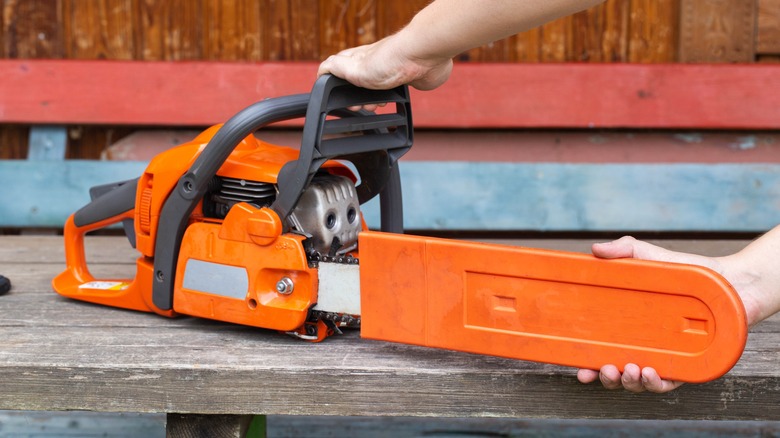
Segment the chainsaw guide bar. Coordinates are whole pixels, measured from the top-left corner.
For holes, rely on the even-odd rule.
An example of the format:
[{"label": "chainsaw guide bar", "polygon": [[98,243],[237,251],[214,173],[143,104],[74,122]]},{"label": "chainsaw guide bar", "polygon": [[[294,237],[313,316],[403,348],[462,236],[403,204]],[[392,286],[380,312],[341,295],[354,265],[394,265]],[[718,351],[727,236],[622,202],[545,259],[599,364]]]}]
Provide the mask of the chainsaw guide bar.
[{"label": "chainsaw guide bar", "polygon": [[[206,130],[194,140],[157,155],[138,179],[97,186],[90,190],[92,201],[69,218],[64,227],[66,269],[51,282],[55,291],[70,298],[167,316],[188,315],[275,330],[317,343],[346,327],[360,328],[362,337],[373,339],[593,369],[612,363],[620,368],[628,363],[654,367],[662,378],[696,383],[711,380],[729,371],[741,355],[748,335],[744,308],[732,286],[718,274],[703,267],[629,259],[601,260],[589,255],[404,235],[398,161],[413,144],[411,108],[407,86],[386,90],[364,90],[327,74],[318,79],[310,93],[263,100],[245,109],[226,122]],[[135,279],[95,278],[88,269],[84,246],[86,233],[122,222],[131,245],[139,251]],[[297,149],[268,144],[254,136],[271,123],[305,117],[301,146]],[[369,231],[359,207],[376,196],[380,199],[381,231]],[[353,111],[348,108],[387,102],[387,114]]]},{"label": "chainsaw guide bar", "polygon": [[728,282],[715,272],[702,267],[631,259],[605,260],[582,254],[364,231],[360,236],[361,266],[362,337],[599,370],[604,364],[614,364],[620,368],[629,363],[652,367],[665,379],[695,382],[712,380],[726,373],[741,356],[748,334],[742,302]]}]

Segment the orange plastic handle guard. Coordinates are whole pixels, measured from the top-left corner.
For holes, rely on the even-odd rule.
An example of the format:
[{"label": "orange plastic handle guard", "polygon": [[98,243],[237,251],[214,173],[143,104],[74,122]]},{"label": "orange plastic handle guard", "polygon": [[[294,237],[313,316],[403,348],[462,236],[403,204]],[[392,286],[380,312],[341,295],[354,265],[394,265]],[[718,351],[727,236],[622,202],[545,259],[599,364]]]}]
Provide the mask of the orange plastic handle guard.
[{"label": "orange plastic handle guard", "polygon": [[628,363],[654,367],[662,378],[690,382],[702,382],[716,379],[729,371],[741,356],[747,337],[746,317],[742,302],[730,284],[714,271],[696,266],[629,259],[604,260],[583,254],[363,231],[359,238],[360,257],[362,337],[597,370],[607,363],[621,368]]},{"label": "orange plastic handle guard", "polygon": [[[150,288],[144,286],[152,283],[153,267],[150,261],[141,256],[136,260],[137,270],[135,279],[96,279],[89,271],[85,252],[84,239],[86,232],[101,229],[126,219],[134,219],[134,210],[130,210],[124,213],[81,227],[74,224],[74,214],[68,218],[64,226],[66,269],[52,280],[52,287],[59,294],[70,298],[99,304],[149,312],[154,312],[164,316],[174,317],[176,312],[157,309],[152,303]],[[105,287],[114,283],[119,287]]]}]

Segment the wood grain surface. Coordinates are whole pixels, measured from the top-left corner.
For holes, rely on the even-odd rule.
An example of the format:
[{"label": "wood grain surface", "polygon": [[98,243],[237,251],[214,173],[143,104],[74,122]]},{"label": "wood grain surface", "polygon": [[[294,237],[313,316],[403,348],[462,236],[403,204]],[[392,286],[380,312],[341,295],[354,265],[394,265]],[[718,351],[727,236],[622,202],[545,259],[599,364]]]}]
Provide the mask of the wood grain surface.
[{"label": "wood grain surface", "polygon": [[[695,419],[780,419],[780,350],[780,320],[776,317],[759,325],[751,332],[745,353],[734,369],[721,379],[703,385],[687,385],[667,395],[641,394],[605,390],[598,385],[582,385],[576,382],[573,369],[490,357],[363,340],[355,330],[317,345],[301,342],[278,333],[192,318],[173,319],[86,304],[61,298],[51,291],[50,279],[63,268],[61,240],[53,236],[1,236],[0,241],[0,271],[14,282],[13,291],[0,299],[0,379],[3,383],[0,409],[55,410],[82,410],[116,412],[158,412],[220,414],[259,414],[554,418]],[[97,276],[132,275],[134,254],[121,237],[96,237],[88,239],[88,255]],[[705,253],[730,253],[746,243],[739,241],[694,242],[665,242]],[[587,251],[588,241],[526,241],[513,243]]]}]

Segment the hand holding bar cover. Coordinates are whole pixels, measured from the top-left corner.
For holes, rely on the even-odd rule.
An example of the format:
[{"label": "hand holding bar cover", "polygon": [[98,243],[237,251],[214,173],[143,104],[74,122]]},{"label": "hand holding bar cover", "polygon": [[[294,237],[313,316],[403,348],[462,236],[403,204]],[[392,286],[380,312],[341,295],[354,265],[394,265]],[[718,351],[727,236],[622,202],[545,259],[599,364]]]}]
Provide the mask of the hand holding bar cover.
[{"label": "hand holding bar cover", "polygon": [[654,367],[662,378],[690,382],[702,382],[715,379],[729,371],[742,354],[747,336],[746,316],[741,300],[729,283],[714,271],[697,266],[629,259],[605,260],[582,254],[372,232],[362,232],[359,237],[362,317],[361,337],[593,369],[611,363],[621,368],[628,363]]}]

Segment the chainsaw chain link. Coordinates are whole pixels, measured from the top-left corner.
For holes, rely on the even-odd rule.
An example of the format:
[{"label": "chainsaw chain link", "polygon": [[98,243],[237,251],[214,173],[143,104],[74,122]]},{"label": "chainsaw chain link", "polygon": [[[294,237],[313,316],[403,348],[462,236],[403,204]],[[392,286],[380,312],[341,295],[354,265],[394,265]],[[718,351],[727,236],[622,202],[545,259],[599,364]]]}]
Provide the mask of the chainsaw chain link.
[{"label": "chainsaw chain link", "polygon": [[342,314],[331,312],[313,310],[310,313],[310,319],[317,320],[330,321],[341,327],[355,328],[359,328],[361,320],[350,315]]},{"label": "chainsaw chain link", "polygon": [[350,254],[335,256],[323,255],[318,252],[313,252],[306,255],[310,267],[317,268],[321,262],[326,263],[333,263],[351,265],[359,265],[359,258],[354,257]]},{"label": "chainsaw chain link", "polygon": [[[335,327],[359,328],[361,321],[359,317],[357,318],[351,315],[337,313],[324,311],[310,310],[308,321],[314,321],[321,320],[334,323]],[[336,256],[324,255],[318,252],[314,251],[306,255],[310,267],[315,268],[319,267],[319,263],[330,263],[350,265],[359,265],[359,259],[349,254]]]}]

